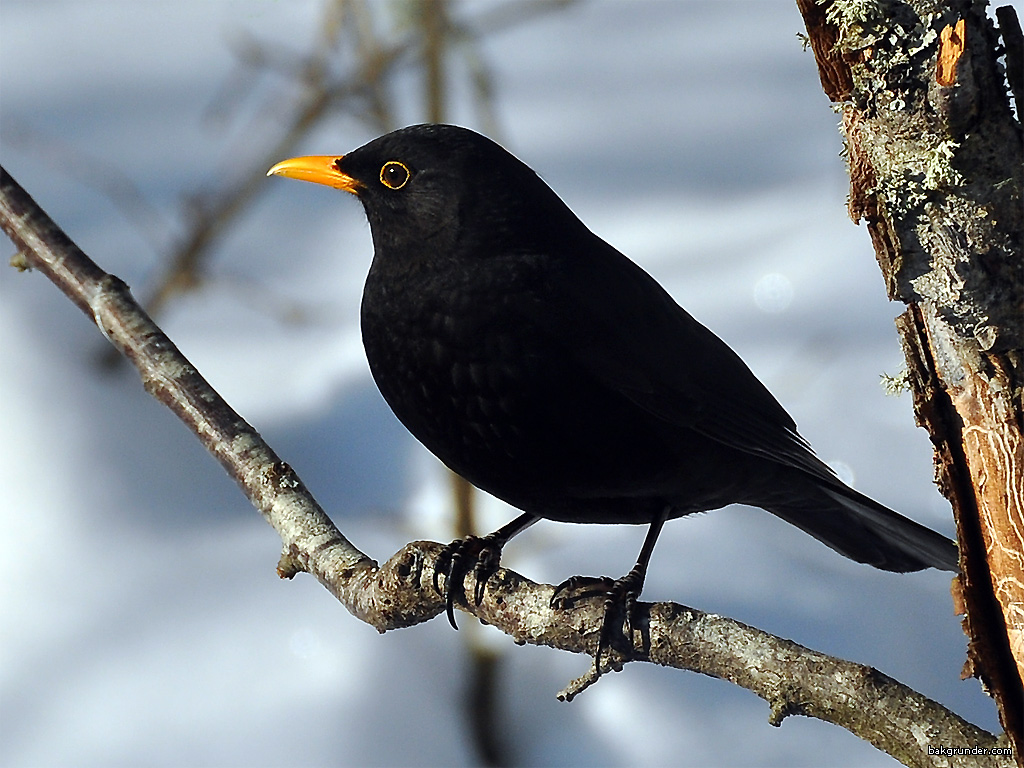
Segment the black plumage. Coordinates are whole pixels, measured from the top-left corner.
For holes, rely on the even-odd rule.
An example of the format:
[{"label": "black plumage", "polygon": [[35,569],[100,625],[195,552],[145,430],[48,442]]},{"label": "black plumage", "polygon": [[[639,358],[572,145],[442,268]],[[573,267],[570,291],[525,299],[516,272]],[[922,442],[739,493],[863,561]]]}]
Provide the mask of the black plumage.
[{"label": "black plumage", "polygon": [[531,169],[489,139],[463,128],[422,124],[387,134],[344,156],[299,158],[276,165],[272,173],[324,183],[356,194],[365,207],[375,251],[361,302],[362,337],[373,377],[394,413],[425,446],[465,479],[525,512],[491,537],[452,544],[444,556],[450,617],[453,588],[482,553],[477,579],[485,579],[508,538],[540,518],[573,522],[651,524],[637,568],[613,585],[602,643],[607,643],[613,607],[639,594],[649,554],[664,520],[739,502],[765,508],[851,559],[890,571],[958,568],[955,544],[846,486],[815,456],[784,409],[726,344],[683,310],[645,271],[591,232]]}]

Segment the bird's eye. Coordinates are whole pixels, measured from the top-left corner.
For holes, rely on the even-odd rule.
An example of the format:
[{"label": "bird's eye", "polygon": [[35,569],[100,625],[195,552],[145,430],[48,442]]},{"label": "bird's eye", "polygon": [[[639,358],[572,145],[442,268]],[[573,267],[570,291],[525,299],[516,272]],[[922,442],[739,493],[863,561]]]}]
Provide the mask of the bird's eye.
[{"label": "bird's eye", "polygon": [[402,188],[408,181],[411,175],[409,170],[403,163],[396,161],[388,161],[382,166],[380,174],[380,181],[387,187],[394,190]]}]

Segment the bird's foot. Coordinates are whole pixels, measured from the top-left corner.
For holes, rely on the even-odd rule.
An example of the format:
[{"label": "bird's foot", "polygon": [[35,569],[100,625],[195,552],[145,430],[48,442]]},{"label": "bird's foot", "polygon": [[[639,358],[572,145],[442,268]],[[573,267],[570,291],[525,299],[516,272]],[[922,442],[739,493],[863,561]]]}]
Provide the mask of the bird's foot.
[{"label": "bird's foot", "polygon": [[625,577],[615,580],[605,577],[574,576],[567,579],[557,586],[551,598],[551,607],[562,610],[571,607],[577,600],[600,596],[604,596],[604,611],[594,659],[594,669],[597,677],[602,673],[601,660],[613,648],[622,652],[628,660],[632,652],[633,616],[637,601],[642,589],[645,577],[644,570],[635,567]]},{"label": "bird's foot", "polygon": [[559,610],[567,610],[580,600],[600,596],[608,596],[616,581],[608,577],[572,576],[557,585],[550,601],[550,607]]},{"label": "bird's foot", "polygon": [[[461,593],[462,599],[467,600],[464,584],[466,575],[472,571],[474,577],[473,598],[476,605],[482,602],[486,581],[498,570],[503,544],[492,535],[483,537],[469,536],[453,541],[442,550],[438,557],[433,576],[433,584],[435,591],[443,597],[446,607],[446,614],[452,627],[458,629],[454,615],[454,603],[457,593]],[[441,581],[442,573],[444,577],[442,586]]]}]

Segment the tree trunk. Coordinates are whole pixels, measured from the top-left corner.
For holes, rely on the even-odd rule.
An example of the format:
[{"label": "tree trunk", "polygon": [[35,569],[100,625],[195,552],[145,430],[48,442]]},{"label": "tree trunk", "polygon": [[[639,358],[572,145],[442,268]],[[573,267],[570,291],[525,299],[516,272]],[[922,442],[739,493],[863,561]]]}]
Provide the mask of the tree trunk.
[{"label": "tree trunk", "polygon": [[903,301],[908,308],[897,320],[918,422],[929,431],[934,446],[937,481],[956,516],[962,570],[952,587],[969,642],[964,674],[977,676],[992,695],[1019,762],[1024,751],[1024,468],[1022,373],[1024,298],[1021,253],[1022,207],[1022,131],[1009,103],[1008,85],[998,58],[1006,51],[1009,87],[1020,98],[1020,27],[1011,8],[998,9],[1003,44],[983,2],[797,0],[817,62],[823,89],[842,116],[851,183],[848,212],[855,222],[865,221],[891,299]]}]

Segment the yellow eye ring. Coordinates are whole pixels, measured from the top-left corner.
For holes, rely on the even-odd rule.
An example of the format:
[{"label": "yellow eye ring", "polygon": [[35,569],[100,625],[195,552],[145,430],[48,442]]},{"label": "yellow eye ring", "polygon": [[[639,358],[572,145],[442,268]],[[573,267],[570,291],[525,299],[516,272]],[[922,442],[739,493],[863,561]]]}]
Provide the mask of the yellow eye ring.
[{"label": "yellow eye ring", "polygon": [[398,161],[388,161],[382,166],[380,174],[380,180],[382,184],[390,189],[395,190],[401,189],[409,181],[411,174],[407,166]]}]

